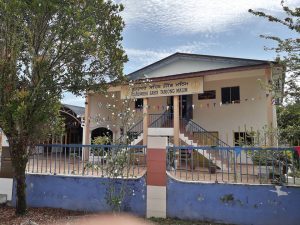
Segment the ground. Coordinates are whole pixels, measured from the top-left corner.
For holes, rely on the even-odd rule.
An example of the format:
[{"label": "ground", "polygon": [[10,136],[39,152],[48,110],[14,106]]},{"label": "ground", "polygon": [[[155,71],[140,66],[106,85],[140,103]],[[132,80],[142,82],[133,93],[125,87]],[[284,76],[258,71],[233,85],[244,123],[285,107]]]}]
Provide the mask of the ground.
[{"label": "ground", "polygon": [[34,222],[38,224],[38,225],[63,224],[64,220],[66,222],[71,222],[80,217],[84,216],[85,214],[81,212],[76,212],[64,210],[57,209],[41,208],[33,208],[29,209],[27,215],[19,217],[15,216],[15,209],[11,207],[4,206],[0,206],[0,224],[3,225],[18,225],[23,224],[25,225],[29,220]]},{"label": "ground", "polygon": [[105,214],[89,214],[82,212],[77,212],[66,210],[59,209],[39,208],[29,208],[27,215],[20,217],[16,217],[14,213],[15,209],[11,207],[4,206],[0,206],[0,224],[3,225],[75,225],[79,224],[90,225],[104,225],[108,224],[119,225],[173,225],[218,225],[214,223],[201,222],[187,221],[172,219],[154,219],[146,220],[142,218],[138,218],[126,215],[117,216],[113,215]]}]

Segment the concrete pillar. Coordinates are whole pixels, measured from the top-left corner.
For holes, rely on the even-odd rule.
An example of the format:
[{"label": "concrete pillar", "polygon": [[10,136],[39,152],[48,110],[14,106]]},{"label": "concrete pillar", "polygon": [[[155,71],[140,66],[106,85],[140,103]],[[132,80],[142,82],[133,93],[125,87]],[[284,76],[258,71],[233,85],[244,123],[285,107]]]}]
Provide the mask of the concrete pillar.
[{"label": "concrete pillar", "polygon": [[[91,144],[90,135],[90,94],[87,94],[85,102],[85,120],[84,118],[85,124],[83,130],[83,143],[84,145],[88,145]],[[83,155],[83,160],[89,160],[89,150],[88,148],[84,148]]]},{"label": "concrete pillar", "polygon": [[[272,93],[269,93],[269,94],[266,101],[267,101],[267,124],[271,131],[274,127],[275,124],[276,126],[276,121],[274,125],[273,117],[274,119],[274,113],[276,113],[275,108],[275,107],[272,103],[272,97],[273,99]],[[266,68],[265,70],[265,74],[266,84],[268,84],[272,79],[272,72],[271,68]],[[277,139],[276,141],[274,137],[270,132],[267,137],[267,144],[273,146],[277,145]]]},{"label": "concrete pillar", "polygon": [[166,186],[167,182],[166,171],[166,155],[167,137],[153,136],[148,136],[147,155],[147,212],[146,214],[147,218],[154,217],[162,218],[166,218]]},{"label": "concrete pillar", "polygon": [[147,143],[148,135],[148,101],[149,103],[148,98],[144,98],[143,101],[143,145],[147,145],[148,141]]},{"label": "concrete pillar", "polygon": [[174,126],[174,145],[179,146],[179,138],[180,126],[180,122],[179,105],[179,96],[173,96],[173,100],[174,114],[174,122],[173,120]]},{"label": "concrete pillar", "polygon": [[3,134],[1,128],[0,129],[0,152],[2,149],[2,138],[3,140],[2,135]]}]

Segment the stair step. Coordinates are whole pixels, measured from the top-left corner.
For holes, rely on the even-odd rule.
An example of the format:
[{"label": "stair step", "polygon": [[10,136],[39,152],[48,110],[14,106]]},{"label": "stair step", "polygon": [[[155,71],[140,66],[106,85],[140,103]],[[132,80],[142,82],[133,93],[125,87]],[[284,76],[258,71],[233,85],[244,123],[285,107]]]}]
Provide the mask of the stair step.
[{"label": "stair step", "polygon": [[[196,150],[196,151],[208,160],[209,159],[213,160],[215,165],[216,165],[220,168],[223,167],[223,169],[227,169],[227,167],[225,161],[224,161],[226,157],[223,154],[223,164],[221,159],[221,157],[214,149],[213,151],[209,150],[204,150],[198,149],[200,150]],[[193,142],[192,138],[188,138],[185,133],[180,133],[180,139],[188,145],[191,145],[195,147],[198,147],[198,144]],[[191,160],[191,155],[188,155],[187,152],[182,151],[181,154],[181,159],[182,161],[187,160]]]}]

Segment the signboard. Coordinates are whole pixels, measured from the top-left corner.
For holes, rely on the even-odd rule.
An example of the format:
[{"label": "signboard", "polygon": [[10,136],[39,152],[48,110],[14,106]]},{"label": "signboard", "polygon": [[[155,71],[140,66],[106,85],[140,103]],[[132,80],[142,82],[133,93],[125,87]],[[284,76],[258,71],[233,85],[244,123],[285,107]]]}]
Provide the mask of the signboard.
[{"label": "signboard", "polygon": [[198,77],[196,78],[192,78],[173,80],[168,81],[152,82],[139,84],[132,86],[134,87],[129,88],[129,86],[121,86],[121,99],[130,98],[142,98],[157,97],[166,96],[183,95],[203,93],[203,77]]}]

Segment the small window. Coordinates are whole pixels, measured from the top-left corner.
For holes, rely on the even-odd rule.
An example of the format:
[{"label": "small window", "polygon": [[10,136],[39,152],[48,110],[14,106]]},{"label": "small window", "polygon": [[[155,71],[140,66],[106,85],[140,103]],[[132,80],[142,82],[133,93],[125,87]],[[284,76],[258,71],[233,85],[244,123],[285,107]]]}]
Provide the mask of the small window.
[{"label": "small window", "polygon": [[234,145],[237,146],[252,146],[254,143],[254,139],[253,135],[250,134],[252,133],[244,132],[234,132]]},{"label": "small window", "polygon": [[143,99],[136,99],[135,104],[135,108],[138,109],[143,108]]},{"label": "small window", "polygon": [[210,90],[208,91],[204,91],[204,93],[198,94],[198,100],[212,99],[216,99],[216,91],[214,90]]},{"label": "small window", "polygon": [[221,89],[222,99],[222,104],[223,104],[240,103],[240,90],[239,86],[235,86],[237,87],[226,87]]}]

